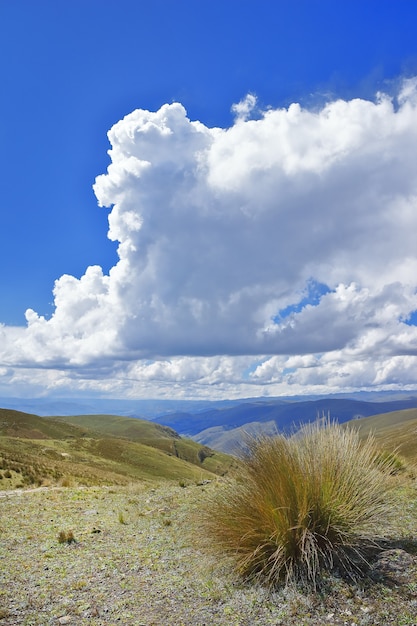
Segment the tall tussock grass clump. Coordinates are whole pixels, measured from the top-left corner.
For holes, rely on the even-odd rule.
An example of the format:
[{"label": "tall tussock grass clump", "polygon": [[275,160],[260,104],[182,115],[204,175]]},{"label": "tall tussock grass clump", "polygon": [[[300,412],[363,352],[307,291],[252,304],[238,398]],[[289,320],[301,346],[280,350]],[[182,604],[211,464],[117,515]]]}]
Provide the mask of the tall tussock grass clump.
[{"label": "tall tussock grass clump", "polygon": [[249,440],[238,479],[218,489],[202,516],[203,527],[206,531],[210,545],[235,558],[238,572],[246,578],[256,578],[273,586],[282,583],[301,582],[316,586],[325,571],[337,570],[343,575],[354,577],[360,574],[366,565],[368,549],[375,543],[376,528],[386,520],[392,510],[388,496],[390,488],[390,460],[381,461],[380,451],[371,437],[362,443],[356,431],[343,428],[327,419],[305,427],[291,437],[280,435]]}]

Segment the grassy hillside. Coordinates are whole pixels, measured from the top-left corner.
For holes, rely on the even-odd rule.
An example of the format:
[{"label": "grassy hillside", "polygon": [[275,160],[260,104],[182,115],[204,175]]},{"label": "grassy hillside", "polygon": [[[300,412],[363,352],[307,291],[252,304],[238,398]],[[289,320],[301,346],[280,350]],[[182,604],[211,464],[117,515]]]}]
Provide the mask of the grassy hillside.
[{"label": "grassy hillside", "polygon": [[4,436],[31,439],[65,439],[81,437],[87,433],[86,428],[79,426],[75,426],[69,423],[63,423],[52,419],[48,420],[37,415],[31,414],[9,409],[0,409],[0,437]]},{"label": "grassy hillside", "polygon": [[86,428],[102,435],[127,439],[133,442],[137,442],[157,449],[183,460],[196,465],[216,474],[222,474],[229,468],[231,461],[230,457],[225,454],[213,450],[190,439],[183,438],[172,428],[141,419],[109,415],[80,415],[76,416],[70,416],[49,418],[68,424]]},{"label": "grassy hillside", "polygon": [[382,447],[390,451],[395,450],[408,461],[417,464],[417,409],[414,408],[376,415],[370,417],[354,420],[347,423],[358,429],[365,438],[368,434],[372,433]]},{"label": "grassy hillside", "polygon": [[79,416],[71,418],[45,418],[12,410],[0,409],[0,489],[46,484],[125,484],[137,480],[167,479],[181,482],[206,480],[227,472],[233,462],[231,458],[213,451],[192,441],[181,439],[177,433],[168,428],[141,420],[111,416]]},{"label": "grassy hillside", "polygon": [[140,441],[143,443],[147,441],[154,443],[161,439],[179,440],[180,436],[176,431],[171,428],[142,419],[131,418],[117,415],[99,414],[82,414],[84,415],[64,416],[54,416],[43,419],[84,428],[98,432],[107,435],[126,438],[135,441]]}]

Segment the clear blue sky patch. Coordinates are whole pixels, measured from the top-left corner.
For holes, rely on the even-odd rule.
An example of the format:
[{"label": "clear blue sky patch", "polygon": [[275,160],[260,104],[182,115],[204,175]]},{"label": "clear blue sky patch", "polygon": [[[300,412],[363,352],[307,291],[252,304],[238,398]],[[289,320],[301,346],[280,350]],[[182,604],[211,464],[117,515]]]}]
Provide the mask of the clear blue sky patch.
[{"label": "clear blue sky patch", "polygon": [[299,301],[280,310],[277,315],[273,319],[277,324],[286,318],[294,314],[300,313],[307,305],[316,306],[320,303],[322,297],[332,291],[326,284],[318,282],[312,278],[308,283],[302,297]]},{"label": "clear blue sky patch", "polygon": [[403,320],[405,324],[409,325],[410,326],[417,326],[417,310],[415,311],[413,311],[408,317],[408,318]]}]

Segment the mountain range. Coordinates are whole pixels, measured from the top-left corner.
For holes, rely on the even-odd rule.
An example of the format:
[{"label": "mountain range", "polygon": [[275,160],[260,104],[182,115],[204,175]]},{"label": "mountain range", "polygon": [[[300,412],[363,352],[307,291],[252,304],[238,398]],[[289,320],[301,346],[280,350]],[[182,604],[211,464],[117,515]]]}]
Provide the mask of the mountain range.
[{"label": "mountain range", "polygon": [[155,417],[154,421],[168,426],[202,444],[227,453],[235,453],[239,448],[246,434],[272,434],[278,432],[289,433],[305,423],[311,422],[324,416],[342,423],[372,416],[410,409],[417,409],[417,394],[406,397],[375,401],[368,401],[356,399],[331,397],[298,401],[291,401],[279,399],[259,401],[254,400],[229,407],[213,408],[196,413],[179,412]]},{"label": "mountain range", "polygon": [[251,398],[213,401],[204,400],[129,399],[84,398],[0,398],[0,406],[42,416],[109,415],[134,418],[168,426],[181,435],[192,439],[201,444],[222,452],[235,453],[247,433],[259,433],[290,432],[301,424],[325,416],[343,423],[351,420],[398,411],[417,408],[417,390],[406,392],[402,391],[362,392],[329,396],[311,396],[264,398]]}]

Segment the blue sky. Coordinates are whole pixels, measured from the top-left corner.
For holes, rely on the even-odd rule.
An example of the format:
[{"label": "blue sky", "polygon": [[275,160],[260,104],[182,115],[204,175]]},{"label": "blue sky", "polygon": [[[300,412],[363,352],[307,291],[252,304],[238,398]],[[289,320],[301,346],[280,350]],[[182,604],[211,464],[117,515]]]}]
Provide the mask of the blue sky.
[{"label": "blue sky", "polygon": [[[28,1],[0,2],[1,81],[0,122],[1,156],[0,323],[4,325],[0,348],[0,394],[34,393],[226,397],[417,385],[415,362],[415,256],[407,241],[415,223],[414,151],[402,126],[413,126],[406,109],[415,105],[413,77],[417,76],[417,0],[191,1]],[[151,164],[153,176],[131,163],[131,154]],[[355,176],[363,176],[360,194],[349,196]],[[341,206],[338,230],[329,216],[336,204]],[[165,146],[160,143],[166,129],[179,141]],[[379,103],[378,91],[391,98],[392,109]],[[150,112],[148,116],[124,118],[137,109]],[[207,179],[196,178],[197,165],[206,168]],[[133,127],[146,142],[128,139]],[[112,159],[107,133],[114,126]],[[332,133],[341,140],[336,147],[331,141]],[[194,183],[178,185],[178,177]],[[249,385],[245,371],[254,372]]]}]

